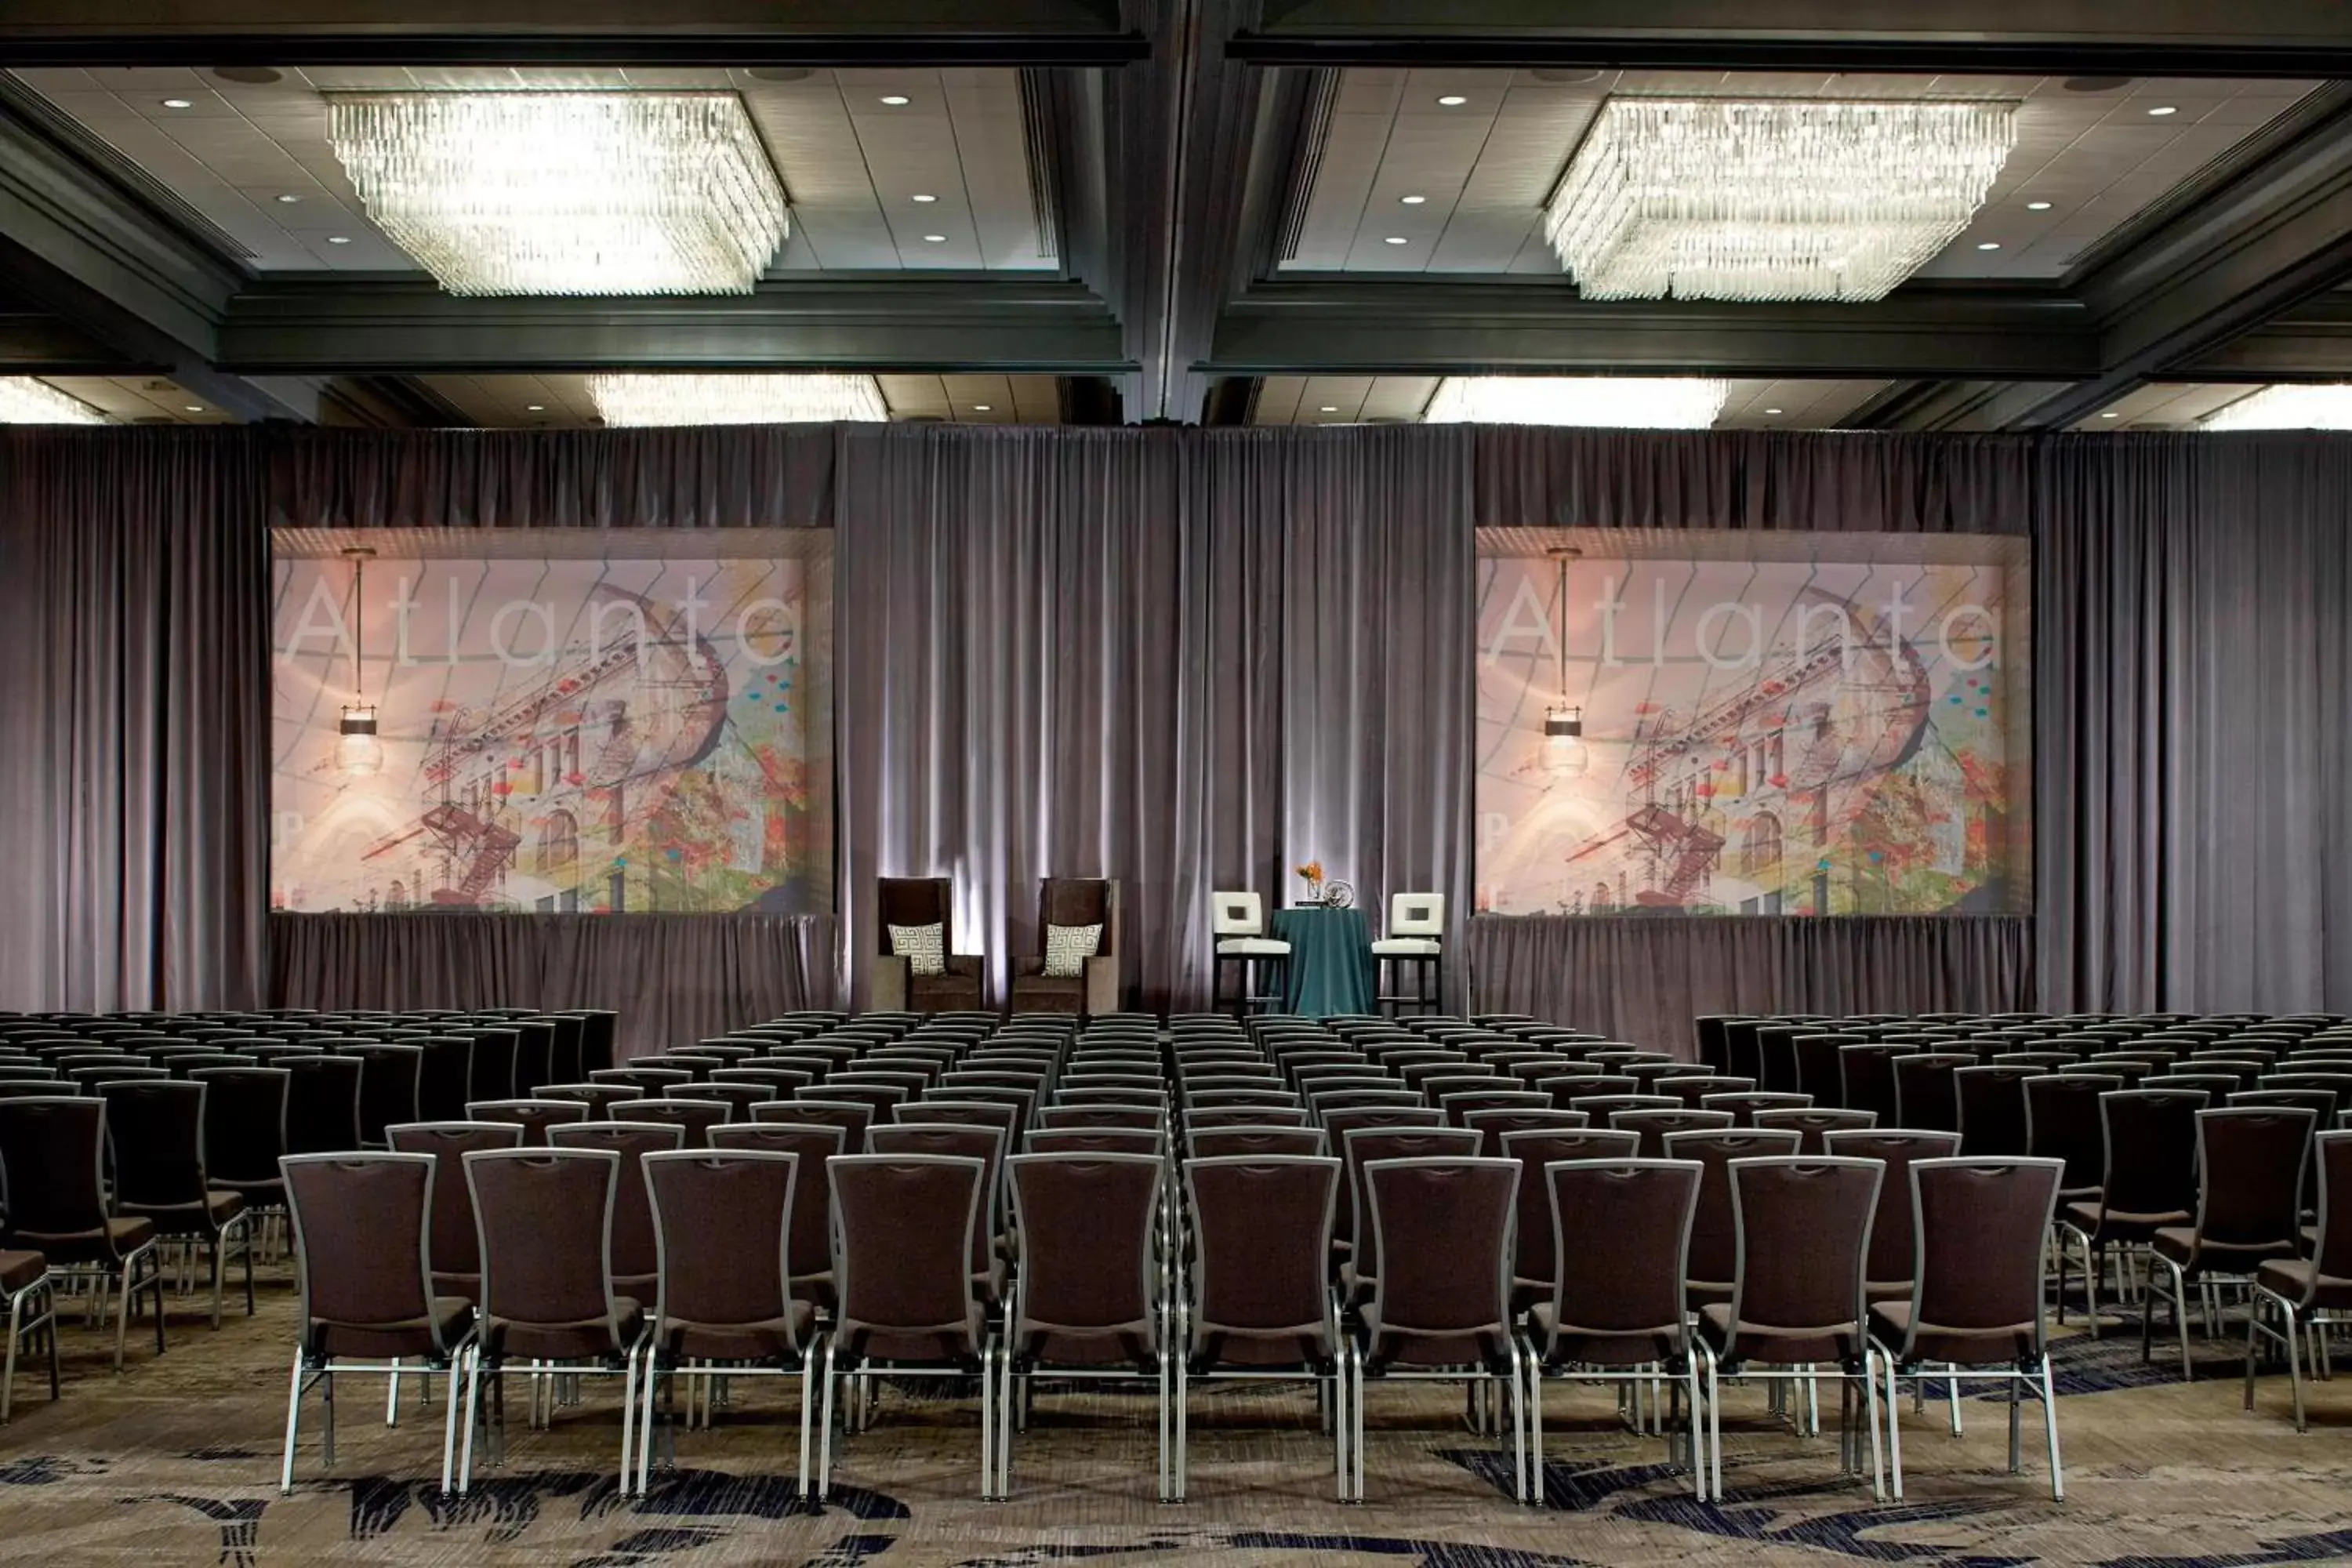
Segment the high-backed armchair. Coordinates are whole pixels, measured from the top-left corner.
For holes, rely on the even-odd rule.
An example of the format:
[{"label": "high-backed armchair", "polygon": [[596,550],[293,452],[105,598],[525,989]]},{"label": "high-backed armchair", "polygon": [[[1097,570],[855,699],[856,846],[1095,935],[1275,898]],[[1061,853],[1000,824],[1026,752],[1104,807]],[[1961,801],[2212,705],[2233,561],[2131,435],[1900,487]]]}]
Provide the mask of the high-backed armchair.
[{"label": "high-backed armchair", "polygon": [[1107,879],[1045,878],[1040,883],[1038,939],[1041,948],[1049,948],[1048,928],[1101,928],[1092,953],[1053,967],[1076,968],[1076,974],[1047,973],[1052,952],[1015,959],[1008,1009],[1014,1013],[1071,1012],[1096,1017],[1119,1010],[1121,980],[1118,944],[1119,920],[1119,883]]},{"label": "high-backed armchair", "polygon": [[[982,956],[954,952],[953,883],[950,878],[900,879],[884,878],[877,880],[877,952],[871,987],[871,1009],[879,1012],[908,1011],[926,1014],[955,1010],[980,1010],[984,1005],[984,967]],[[939,927],[943,973],[915,973],[915,961],[894,950],[891,927],[907,928]]]}]

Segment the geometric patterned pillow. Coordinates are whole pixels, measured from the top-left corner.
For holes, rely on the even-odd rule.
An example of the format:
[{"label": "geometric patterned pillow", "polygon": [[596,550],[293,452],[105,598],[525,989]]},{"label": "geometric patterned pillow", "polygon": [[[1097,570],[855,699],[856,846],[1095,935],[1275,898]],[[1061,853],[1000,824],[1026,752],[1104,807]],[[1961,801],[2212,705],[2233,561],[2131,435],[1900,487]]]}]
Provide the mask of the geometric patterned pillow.
[{"label": "geometric patterned pillow", "polygon": [[1101,923],[1084,926],[1063,926],[1047,924],[1045,928],[1045,948],[1043,973],[1047,977],[1073,978],[1083,976],[1085,961],[1097,953],[1104,927]]},{"label": "geometric patterned pillow", "polygon": [[910,976],[935,977],[945,973],[944,927],[939,923],[919,926],[887,925],[887,930],[893,954],[908,959]]}]

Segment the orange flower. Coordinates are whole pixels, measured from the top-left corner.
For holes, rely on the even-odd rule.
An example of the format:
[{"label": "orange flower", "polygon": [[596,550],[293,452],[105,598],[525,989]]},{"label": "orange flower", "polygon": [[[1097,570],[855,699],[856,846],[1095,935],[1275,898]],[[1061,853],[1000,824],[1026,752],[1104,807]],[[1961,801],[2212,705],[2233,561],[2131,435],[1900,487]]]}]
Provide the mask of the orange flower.
[{"label": "orange flower", "polygon": [[1321,882],[1324,879],[1324,871],[1318,858],[1296,868],[1297,873],[1311,882]]}]

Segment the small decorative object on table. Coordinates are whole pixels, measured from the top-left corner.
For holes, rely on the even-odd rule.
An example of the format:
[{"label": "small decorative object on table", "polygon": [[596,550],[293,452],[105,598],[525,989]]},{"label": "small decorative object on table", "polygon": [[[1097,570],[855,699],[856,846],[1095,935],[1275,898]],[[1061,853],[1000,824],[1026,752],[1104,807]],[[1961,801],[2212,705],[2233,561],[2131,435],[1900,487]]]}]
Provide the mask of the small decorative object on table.
[{"label": "small decorative object on table", "polygon": [[1350,907],[1355,900],[1352,887],[1343,880],[1327,879],[1319,859],[1315,859],[1295,868],[1296,872],[1307,883],[1307,892],[1297,907],[1338,909]]}]

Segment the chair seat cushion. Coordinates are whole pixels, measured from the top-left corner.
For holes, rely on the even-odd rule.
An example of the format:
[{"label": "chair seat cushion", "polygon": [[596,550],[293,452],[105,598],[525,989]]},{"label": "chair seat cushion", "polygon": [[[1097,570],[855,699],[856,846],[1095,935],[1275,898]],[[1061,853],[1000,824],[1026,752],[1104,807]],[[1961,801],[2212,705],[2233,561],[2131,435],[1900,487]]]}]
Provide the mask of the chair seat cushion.
[{"label": "chair seat cushion", "polygon": [[2200,1244],[2192,1226],[2168,1226],[2156,1230],[2151,1244],[2157,1254],[2188,1269],[2193,1264],[2193,1272],[2252,1273],[2260,1264],[2269,1260],[2294,1258],[2299,1241],[2285,1237],[2269,1244],[2219,1244],[2209,1239]]},{"label": "chair seat cushion", "polygon": [[2258,1266],[2255,1275],[2257,1286],[2300,1306],[2309,1294],[2311,1307],[2339,1311],[2352,1308],[2352,1279],[2320,1277],[2314,1290],[2315,1261],[2303,1258],[2264,1260]]},{"label": "chair seat cushion", "polygon": [[665,1356],[722,1361],[799,1363],[810,1342],[814,1312],[807,1302],[795,1300],[785,1316],[755,1323],[739,1324],[709,1324],[667,1316],[661,1319],[656,1333],[656,1346]]},{"label": "chair seat cushion", "polygon": [[1705,1304],[1698,1313],[1699,1332],[1720,1355],[1736,1346],[1738,1361],[1777,1364],[1843,1363],[1858,1357],[1862,1348],[1853,1329],[1843,1325],[1811,1328],[1791,1328],[1748,1322],[1734,1324],[1729,1302]]},{"label": "chair seat cushion", "polygon": [[47,1260],[42,1253],[28,1250],[0,1250],[0,1292],[14,1295],[41,1279],[47,1274]]},{"label": "chair seat cushion", "polygon": [[1563,1327],[1557,1321],[1554,1304],[1546,1300],[1530,1309],[1529,1321],[1535,1331],[1535,1348],[1547,1368],[1578,1365],[1622,1366],[1676,1359],[1683,1353],[1684,1338],[1681,1325],[1664,1325],[1643,1331],[1600,1331],[1571,1324]]},{"label": "chair seat cushion", "polygon": [[2096,1241],[2148,1241],[2160,1228],[2189,1225],[2194,1217],[2186,1211],[2136,1212],[2112,1209],[2095,1201],[2069,1203],[2063,1211],[2067,1222]]},{"label": "chair seat cushion", "polygon": [[[1966,1366],[2009,1364],[2038,1353],[2032,1322],[1986,1328],[1953,1329],[1923,1322],[1912,1345],[1913,1360]],[[1901,1349],[1911,1330],[1911,1302],[1907,1300],[1874,1302],[1868,1311],[1873,1337],[1891,1348]]]},{"label": "chair seat cushion", "polygon": [[1286,956],[1290,951],[1290,943],[1278,939],[1257,937],[1228,937],[1217,940],[1215,952],[1222,956]]},{"label": "chair seat cushion", "polygon": [[1373,941],[1370,949],[1378,957],[1438,956],[1442,954],[1442,943],[1434,938],[1392,937]]},{"label": "chair seat cushion", "polygon": [[636,1339],[644,1324],[644,1312],[638,1300],[615,1295],[614,1319],[595,1318],[566,1322],[529,1323],[486,1316],[483,1335],[485,1353],[489,1357],[583,1362],[614,1354]]},{"label": "chair seat cushion", "polygon": [[117,1265],[126,1255],[154,1241],[156,1225],[147,1217],[131,1215],[108,1218],[102,1229],[60,1235],[26,1231],[13,1232],[10,1238],[16,1247],[45,1253],[51,1265]]},{"label": "chair seat cushion", "polygon": [[1328,1324],[1319,1322],[1265,1329],[1244,1329],[1213,1325],[1195,1325],[1186,1364],[1197,1373],[1220,1366],[1255,1368],[1300,1366],[1322,1369],[1334,1362],[1336,1350]]},{"label": "chair seat cushion", "polygon": [[423,1357],[435,1353],[436,1330],[441,1349],[453,1347],[474,1319],[474,1303],[463,1298],[435,1296],[429,1303],[429,1317],[387,1323],[351,1323],[315,1319],[310,1325],[307,1348],[313,1356],[359,1360]]}]

